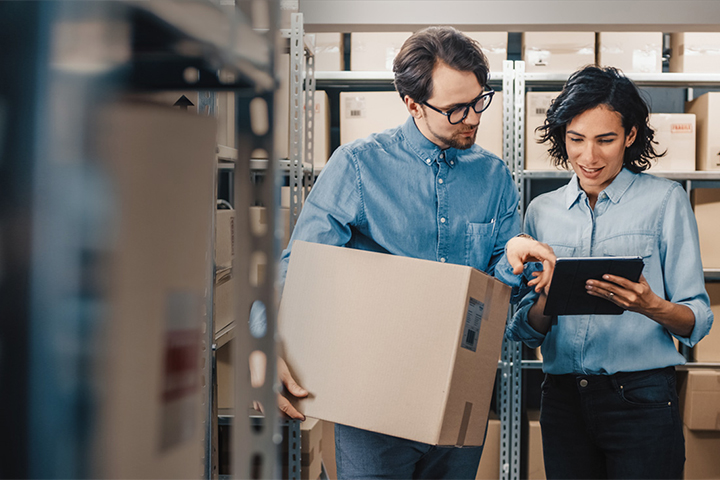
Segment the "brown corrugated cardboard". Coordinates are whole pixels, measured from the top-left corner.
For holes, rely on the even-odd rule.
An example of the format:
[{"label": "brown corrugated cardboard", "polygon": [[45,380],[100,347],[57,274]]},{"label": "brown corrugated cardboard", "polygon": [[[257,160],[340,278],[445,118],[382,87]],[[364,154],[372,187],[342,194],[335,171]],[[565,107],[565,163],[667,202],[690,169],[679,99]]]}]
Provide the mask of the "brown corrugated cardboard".
[{"label": "brown corrugated cardboard", "polygon": [[522,37],[523,41],[522,49],[526,72],[539,73],[571,73],[586,65],[595,63],[595,36],[593,32],[525,32]]},{"label": "brown corrugated cardboard", "polygon": [[216,351],[216,371],[217,393],[217,405],[219,409],[234,409],[234,370],[232,356],[234,339],[219,347]]},{"label": "brown corrugated cardboard", "polygon": [[540,413],[538,410],[527,410],[528,424],[528,451],[527,462],[528,480],[546,480],[543,454],[541,429],[539,421]]},{"label": "brown corrugated cardboard", "polygon": [[405,41],[411,34],[411,32],[353,32],[350,37],[351,41],[350,52],[350,69],[353,71],[392,71],[393,65],[393,61]]},{"label": "brown corrugated cardboard", "polygon": [[326,92],[321,90],[316,90],[314,98],[314,114],[313,163],[315,168],[322,168],[326,163],[331,153],[330,148],[330,114],[328,97]]},{"label": "brown corrugated cardboard", "polygon": [[323,429],[323,442],[321,455],[322,457],[322,461],[329,479],[333,480],[338,478],[335,457],[335,437],[334,432],[335,424],[327,421],[322,421]]},{"label": "brown corrugated cardboard", "polygon": [[[341,92],[340,97],[340,142],[344,144],[402,124],[407,120],[409,114],[405,105],[396,92]],[[503,97],[502,92],[496,92],[489,108],[482,113],[480,125],[477,136],[476,143],[501,158],[503,153]]]},{"label": "brown corrugated cardboard", "polygon": [[[482,445],[509,301],[509,287],[494,279],[469,267],[297,241],[294,243],[279,313],[279,328],[286,358],[296,380],[310,392],[310,397],[298,402],[298,408],[308,416],[431,444],[444,445]],[[316,302],[317,291],[324,292],[323,302]]]},{"label": "brown corrugated cardboard", "polygon": [[685,440],[685,451],[686,458],[683,478],[687,480],[701,480],[716,479],[720,478],[720,447],[720,432],[712,431],[699,431],[691,430],[685,425],[683,429]]},{"label": "brown corrugated cardboard", "polygon": [[684,33],[671,33],[671,55],[669,63],[669,71],[679,73],[720,73],[720,33],[714,32],[709,33],[697,32],[688,32]]},{"label": "brown corrugated cardboard", "polygon": [[652,161],[649,172],[662,171],[682,171],[687,172],[695,170],[696,137],[696,119],[694,114],[674,114],[652,113],[649,120],[650,125],[655,131],[654,139],[658,144],[654,146],[657,152],[665,152],[664,156]]},{"label": "brown corrugated cardboard", "polygon": [[207,288],[212,281],[209,254],[212,249],[213,190],[216,141],[216,123],[214,119],[155,105],[133,104],[115,104],[102,110],[95,119],[97,150],[94,157],[103,163],[106,179],[111,181],[117,216],[113,225],[115,231],[106,258],[111,262],[107,302],[103,307],[109,316],[103,326],[105,340],[95,345],[103,350],[104,363],[97,369],[100,387],[95,393],[100,395],[91,445],[97,462],[91,476],[101,478],[184,478],[201,476],[202,437],[201,344]]},{"label": "brown corrugated cardboard", "polygon": [[323,430],[322,421],[315,419],[309,418],[301,424],[301,479],[306,480],[317,480],[321,474],[322,466],[322,458]]},{"label": "brown corrugated cardboard", "polygon": [[[700,341],[693,349],[693,359],[698,362],[720,362],[720,325],[720,288],[720,283],[709,282],[704,285],[710,298],[711,306],[715,319],[715,323],[709,334]],[[716,217],[720,220],[720,208]]]},{"label": "brown corrugated cardboard", "polygon": [[315,64],[314,62],[315,71],[340,71],[344,70],[344,56],[342,39],[344,34],[338,33],[315,33]]},{"label": "brown corrugated cardboard", "polygon": [[530,170],[552,170],[556,169],[551,162],[548,152],[549,144],[538,144],[537,141],[541,136],[534,130],[544,124],[547,111],[553,101],[561,92],[526,92],[526,119],[525,142],[525,169]]},{"label": "brown corrugated cardboard", "polygon": [[611,66],[619,69],[626,73],[662,73],[662,56],[663,32],[600,32],[599,36],[598,49],[598,64],[602,66]]},{"label": "brown corrugated cardboard", "polygon": [[508,36],[507,32],[463,32],[469,37],[477,41],[480,45],[483,52],[486,56],[488,60],[488,64],[491,72],[503,72],[503,63],[507,58],[507,46]]},{"label": "brown corrugated cardboard", "polygon": [[717,134],[720,130],[720,92],[709,92],[686,104],[685,111],[696,115],[697,127],[697,162],[696,166],[697,170],[720,170],[720,135]]},{"label": "brown corrugated cardboard", "polygon": [[684,424],[691,430],[709,430],[720,431],[720,369],[697,369],[690,369],[680,376],[680,407],[682,412]]},{"label": "brown corrugated cardboard", "polygon": [[489,480],[498,479],[500,474],[500,434],[501,426],[500,421],[496,418],[491,418],[488,422],[486,438],[477,474],[476,475],[476,480]]},{"label": "brown corrugated cardboard", "polygon": [[217,267],[231,267],[232,261],[234,254],[234,228],[235,210],[225,209],[216,211],[215,240],[215,263]]},{"label": "brown corrugated cardboard", "polygon": [[715,269],[720,268],[720,244],[717,239],[720,238],[720,223],[718,220],[720,217],[720,189],[704,188],[697,188],[692,190],[691,196],[693,204],[693,208],[697,222],[702,263],[705,269]]},{"label": "brown corrugated cardboard", "polygon": [[214,317],[214,328],[215,334],[219,332],[230,324],[234,319],[234,310],[233,295],[235,295],[235,283],[232,277],[232,269],[228,267],[219,271],[216,275],[216,282],[214,286],[214,307],[213,311]]}]

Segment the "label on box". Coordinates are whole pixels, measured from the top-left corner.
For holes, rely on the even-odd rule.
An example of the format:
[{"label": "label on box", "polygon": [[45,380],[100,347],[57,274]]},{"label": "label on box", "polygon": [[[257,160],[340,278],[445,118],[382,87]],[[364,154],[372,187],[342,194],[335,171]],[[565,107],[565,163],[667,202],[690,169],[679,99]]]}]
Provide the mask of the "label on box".
[{"label": "label on box", "polygon": [[484,308],[484,303],[470,297],[463,334],[461,346],[463,348],[476,352],[481,324]]},{"label": "label on box", "polygon": [[345,102],[346,112],[345,116],[349,119],[358,118],[366,118],[366,113],[365,96],[347,96]]},{"label": "label on box", "polygon": [[549,50],[542,50],[532,49],[527,51],[527,55],[528,63],[537,66],[547,66],[549,58],[551,54]]}]

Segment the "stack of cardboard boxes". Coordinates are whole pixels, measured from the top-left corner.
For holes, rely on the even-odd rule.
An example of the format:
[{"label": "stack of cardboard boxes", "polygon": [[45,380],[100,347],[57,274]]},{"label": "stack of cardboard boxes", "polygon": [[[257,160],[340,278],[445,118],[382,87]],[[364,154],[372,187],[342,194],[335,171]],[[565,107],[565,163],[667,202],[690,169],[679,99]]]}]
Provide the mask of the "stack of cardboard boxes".
[{"label": "stack of cardboard boxes", "polygon": [[686,454],[686,459],[684,475],[684,479],[705,479],[720,478],[720,459],[717,454],[720,450],[720,369],[691,369],[680,376],[680,406],[683,417]]}]

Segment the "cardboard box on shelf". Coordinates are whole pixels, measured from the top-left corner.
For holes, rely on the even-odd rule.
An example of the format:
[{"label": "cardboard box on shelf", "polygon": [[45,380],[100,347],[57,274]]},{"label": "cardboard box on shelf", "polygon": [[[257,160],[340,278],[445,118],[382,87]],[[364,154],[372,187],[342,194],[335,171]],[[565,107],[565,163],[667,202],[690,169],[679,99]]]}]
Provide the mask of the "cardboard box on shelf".
[{"label": "cardboard box on shelf", "polygon": [[716,431],[699,431],[689,429],[685,424],[683,429],[685,440],[686,458],[683,478],[687,480],[703,480],[720,478],[720,457],[717,452],[720,452],[720,432]]},{"label": "cardboard box on shelf", "polygon": [[528,455],[527,459],[528,463],[527,469],[528,473],[528,480],[546,480],[543,454],[541,429],[539,421],[540,413],[538,410],[527,410],[528,424]]},{"label": "cardboard box on shelf", "polygon": [[586,65],[595,64],[595,34],[591,32],[525,32],[522,36],[522,49],[526,72],[537,73],[571,73]]},{"label": "cardboard box on shelf", "polygon": [[499,478],[500,472],[500,431],[501,427],[500,422],[494,414],[488,421],[485,444],[476,476],[476,480],[491,480]]},{"label": "cardboard box on shelf", "polygon": [[720,236],[720,224],[717,219],[720,218],[720,189],[704,188],[694,188],[691,195],[695,216],[697,221],[702,264],[705,269],[715,269],[720,268],[720,245],[717,240]]},{"label": "cardboard box on shelf", "polygon": [[220,210],[216,210],[215,241],[215,264],[219,267],[231,267],[234,254],[234,231],[235,211],[230,209],[224,209]]},{"label": "cardboard box on shelf", "polygon": [[[393,92],[341,92],[340,97],[340,143],[344,144],[403,124],[408,118],[409,112],[397,93]],[[489,108],[482,113],[476,143],[501,158],[503,153],[503,97],[502,92],[496,92]]]},{"label": "cardboard box on shelf", "polygon": [[394,58],[400,50],[404,42],[413,33],[409,32],[352,32],[350,38],[350,69],[353,71],[392,71]]},{"label": "cardboard box on shelf", "polygon": [[322,466],[323,426],[321,421],[313,418],[309,418],[301,423],[301,479],[306,480],[318,480],[321,474]]},{"label": "cardboard box on shelf", "polygon": [[[96,454],[91,476],[101,478],[173,478],[201,476],[202,436],[202,390],[201,345],[208,278],[208,258],[212,248],[213,183],[216,143],[216,123],[214,119],[155,104],[136,103],[113,103],[96,112],[94,134],[87,137],[95,143],[94,154],[112,186],[116,216],[112,220],[112,240],[104,257],[111,272],[103,307],[107,316],[98,343],[103,349],[101,365],[87,365],[96,374],[101,385],[90,441]],[[167,358],[179,360],[168,363]]]},{"label": "cardboard box on shelf", "polygon": [[679,404],[683,418],[683,422],[690,430],[703,430],[720,431],[720,369],[706,369],[692,368],[680,375]]},{"label": "cardboard box on shelf", "polygon": [[321,71],[340,71],[344,70],[344,58],[343,33],[315,33],[315,61],[314,66],[316,72]]},{"label": "cardboard box on shelf", "polygon": [[[289,208],[281,207],[278,210],[279,220],[280,224],[276,226],[276,236],[280,231],[279,235],[281,240],[280,248],[284,249],[287,245],[290,238],[290,228],[289,224],[290,218],[290,213]],[[265,207],[256,207],[250,207],[250,215],[251,229],[258,234],[261,235],[265,232],[268,227],[268,221]]]},{"label": "cardboard box on shelf", "polygon": [[679,33],[671,33],[671,56],[669,62],[669,71],[677,73],[720,73],[720,33],[716,32],[689,32]]},{"label": "cardboard box on shelf", "polygon": [[507,52],[508,32],[464,32],[465,34],[479,43],[484,54],[486,55],[491,72],[503,72],[503,63],[507,58]]},{"label": "cardboard box on shelf", "polygon": [[[709,282],[704,285],[710,298],[711,308],[715,318],[715,322],[708,335],[701,340],[693,349],[693,359],[697,362],[720,362],[720,283]],[[717,213],[720,215],[720,211]]]},{"label": "cardboard box on shelf", "polygon": [[314,168],[322,168],[327,162],[331,153],[330,148],[330,114],[328,97],[326,92],[321,90],[316,90],[314,97],[314,113],[313,162]]},{"label": "cardboard box on shelf", "polygon": [[219,409],[234,409],[234,378],[233,355],[233,346],[234,340],[230,340],[229,342],[219,347],[216,351],[216,371],[217,393],[217,404]]},{"label": "cardboard box on shelf", "polygon": [[626,73],[662,73],[662,58],[663,32],[599,32],[598,52],[598,65],[615,67]]},{"label": "cardboard box on shelf", "polygon": [[648,171],[652,172],[659,171],[680,171],[687,172],[695,170],[696,137],[696,118],[694,114],[676,114],[652,113],[649,120],[650,126],[655,130],[656,152],[665,152],[665,155],[651,162],[652,166]]},{"label": "cardboard box on shelf", "polygon": [[[509,288],[497,280],[469,267],[297,241],[293,247],[279,314],[278,326],[287,360],[295,379],[311,393],[310,397],[299,401],[296,406],[308,416],[435,445],[482,445],[509,301]],[[312,292],[325,292],[324,302],[315,301]]]},{"label": "cardboard box on shelf", "polygon": [[227,267],[216,274],[216,282],[214,286],[214,307],[213,311],[214,319],[214,329],[215,333],[219,332],[230,324],[234,319],[234,309],[233,296],[235,293],[235,283],[232,276],[232,269]]},{"label": "cardboard box on shelf", "polygon": [[720,92],[709,92],[701,96],[690,102],[686,103],[685,108],[685,113],[692,113],[696,115],[697,129],[697,139],[696,143],[697,149],[697,170],[720,170],[720,137],[717,133],[720,129]]},{"label": "cardboard box on shelf", "polygon": [[556,91],[554,92],[526,92],[526,99],[525,154],[525,169],[530,170],[552,170],[557,169],[551,162],[548,152],[549,144],[538,144],[537,141],[541,136],[534,130],[544,124],[547,111],[553,100],[561,93]]}]

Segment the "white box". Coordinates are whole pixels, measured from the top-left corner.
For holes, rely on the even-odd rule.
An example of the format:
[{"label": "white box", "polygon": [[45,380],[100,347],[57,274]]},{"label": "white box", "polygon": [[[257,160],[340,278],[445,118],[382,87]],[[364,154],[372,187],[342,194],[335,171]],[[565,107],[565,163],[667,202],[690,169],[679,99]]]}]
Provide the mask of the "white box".
[{"label": "white box", "polygon": [[327,162],[331,153],[330,148],[330,113],[328,96],[326,92],[321,90],[316,90],[314,97],[314,126],[313,131],[314,135],[313,140],[313,160],[314,168],[322,168]]},{"label": "white box", "polygon": [[617,68],[626,73],[662,73],[662,56],[663,32],[600,32],[599,37],[598,52],[598,64],[602,66],[609,66]]},{"label": "white box", "polygon": [[488,60],[489,68],[492,72],[503,72],[503,63],[507,58],[507,50],[508,32],[463,32],[469,37],[477,41]]},{"label": "white box", "polygon": [[343,33],[315,33],[315,71],[340,71],[344,70],[344,55],[342,37],[343,39]]},{"label": "white box", "polygon": [[671,47],[672,51],[669,63],[669,71],[680,73],[720,73],[720,33],[687,32],[685,33],[671,33]]},{"label": "white box", "polygon": [[694,188],[691,195],[694,211],[698,226],[699,240],[703,268],[708,269],[720,269],[720,242],[717,241],[720,236],[720,189],[712,188]]},{"label": "white box", "polygon": [[392,71],[394,58],[400,50],[403,44],[412,34],[411,32],[353,32],[351,36],[350,59],[350,69],[353,71]]},{"label": "white box", "polygon": [[551,160],[548,154],[549,144],[537,144],[540,136],[535,130],[544,124],[547,112],[552,102],[561,92],[526,92],[526,99],[525,148],[525,170],[552,170],[556,169]]},{"label": "white box", "polygon": [[523,58],[526,72],[539,73],[571,73],[587,65],[595,64],[595,36],[593,32],[524,32],[523,37]]},{"label": "white box", "polygon": [[696,145],[696,118],[694,114],[674,114],[654,113],[650,115],[649,124],[655,131],[654,140],[658,143],[654,146],[657,153],[665,152],[664,156],[651,161],[651,167],[648,171],[652,173],[658,171],[679,171],[688,172],[695,171]]},{"label": "white box", "polygon": [[685,104],[685,112],[696,114],[697,128],[697,170],[720,170],[720,128],[720,92],[709,92]]}]

